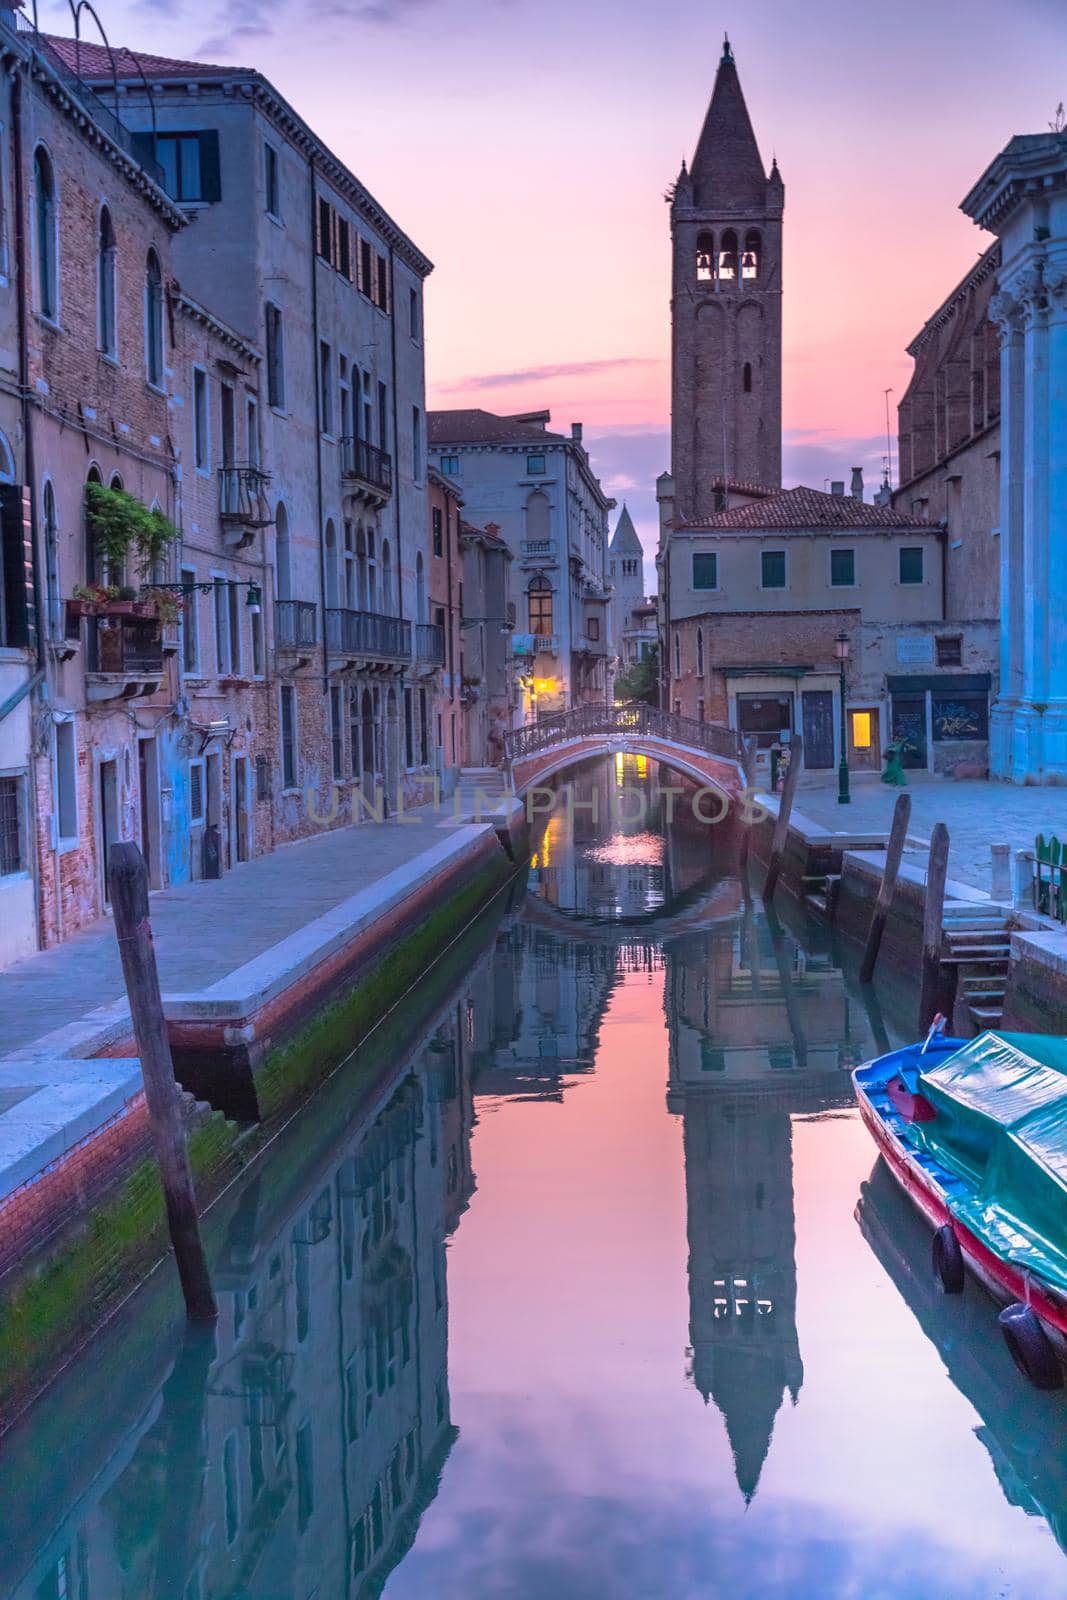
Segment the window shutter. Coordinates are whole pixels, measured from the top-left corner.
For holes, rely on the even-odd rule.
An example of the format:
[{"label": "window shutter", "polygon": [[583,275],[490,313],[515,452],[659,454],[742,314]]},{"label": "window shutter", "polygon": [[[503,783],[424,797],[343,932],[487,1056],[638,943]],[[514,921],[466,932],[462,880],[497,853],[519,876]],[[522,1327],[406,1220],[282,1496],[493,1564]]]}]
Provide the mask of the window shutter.
[{"label": "window shutter", "polygon": [[33,646],[36,639],[31,531],[31,509],[28,489],[11,485],[0,485],[0,538],[2,542],[2,563],[0,567],[0,643],[9,647]]},{"label": "window shutter", "polygon": [[200,131],[201,199],[206,202],[216,202],[222,199],[220,161],[219,136],[217,129]]},{"label": "window shutter", "polygon": [[136,132],[131,135],[132,148],[138,162],[143,167],[149,164],[156,163],[155,140],[152,133],[144,133]]}]

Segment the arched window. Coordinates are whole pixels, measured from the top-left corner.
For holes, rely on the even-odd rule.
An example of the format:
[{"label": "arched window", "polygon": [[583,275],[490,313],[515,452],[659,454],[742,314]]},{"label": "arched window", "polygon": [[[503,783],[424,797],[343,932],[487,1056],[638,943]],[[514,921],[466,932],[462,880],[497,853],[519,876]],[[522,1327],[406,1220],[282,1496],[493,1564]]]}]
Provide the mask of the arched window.
[{"label": "arched window", "polygon": [[705,669],[704,660],[704,637],[702,629],[698,628],[696,638],[697,662],[697,673],[698,677],[703,678]]},{"label": "arched window", "polygon": [[158,256],[153,248],[147,254],[145,277],[145,350],[146,372],[149,383],[162,388],[164,363],[163,338],[163,287],[162,272]]},{"label": "arched window", "polygon": [[423,555],[419,552],[416,559],[416,618],[418,623],[425,624],[428,619],[428,614],[425,571]]},{"label": "arched window", "polygon": [[725,281],[735,281],[737,276],[737,254],[738,248],[736,232],[731,229],[725,231],[721,237],[719,257],[719,279]]},{"label": "arched window", "polygon": [[14,483],[14,460],[10,446],[4,434],[0,431],[0,482],[9,484]]},{"label": "arched window", "polygon": [[531,580],[528,587],[528,609],[529,631],[536,636],[550,636],[553,632],[553,592],[549,580],[542,574],[537,574]]},{"label": "arched window", "polygon": [[374,713],[373,700],[369,689],[364,689],[361,704],[361,767],[364,780],[377,773]]},{"label": "arched window", "polygon": [[275,561],[275,578],[277,598],[281,600],[291,599],[291,557],[290,536],[287,510],[284,503],[279,501],[276,508],[275,521],[276,554]]},{"label": "arched window", "polygon": [[746,234],[741,274],[743,281],[754,281],[759,277],[761,249],[761,236],[758,230],[750,229]]},{"label": "arched window", "polygon": [[359,526],[356,531],[356,579],[357,591],[356,609],[369,610],[373,609],[370,603],[368,593],[368,575],[367,542],[363,528]]},{"label": "arched window", "polygon": [[43,316],[55,320],[58,309],[56,198],[54,172],[51,160],[43,146],[37,146],[34,155],[36,278],[38,309]]},{"label": "arched window", "polygon": [[332,519],[328,519],[325,529],[324,541],[325,549],[325,571],[326,603],[328,607],[334,608],[338,607],[338,570],[336,529]]},{"label": "arched window", "polygon": [[743,368],[743,391],[746,393],[752,393],[752,367],[750,362],[745,362]]},{"label": "arched window", "polygon": [[54,488],[50,480],[45,483],[43,493],[43,517],[45,541],[46,591],[47,626],[50,638],[58,638],[61,632],[60,621],[61,606],[58,543],[58,529]]},{"label": "arched window", "polygon": [[[126,582],[126,572],[124,559],[117,559],[103,561],[102,581],[109,585],[123,587]],[[113,491],[124,492],[124,482],[120,473],[116,472],[111,475],[108,487]]]},{"label": "arched window", "polygon": [[551,505],[548,497],[542,490],[535,490],[528,498],[525,509],[526,537],[530,542],[548,540],[551,532]]},{"label": "arched window", "polygon": [[674,651],[674,675],[676,679],[681,676],[680,635],[676,632],[674,635],[673,647]]},{"label": "arched window", "polygon": [[98,229],[97,276],[98,348],[103,354],[114,357],[117,353],[116,298],[116,243],[114,230],[109,209],[105,206],[101,210]]},{"label": "arched window", "polygon": [[391,553],[388,540],[383,540],[381,551],[381,609],[384,614],[389,615],[393,614],[393,598]]},{"label": "arched window", "polygon": [[709,232],[703,232],[698,236],[696,250],[696,279],[700,282],[712,282],[715,275],[715,252],[714,235]]}]

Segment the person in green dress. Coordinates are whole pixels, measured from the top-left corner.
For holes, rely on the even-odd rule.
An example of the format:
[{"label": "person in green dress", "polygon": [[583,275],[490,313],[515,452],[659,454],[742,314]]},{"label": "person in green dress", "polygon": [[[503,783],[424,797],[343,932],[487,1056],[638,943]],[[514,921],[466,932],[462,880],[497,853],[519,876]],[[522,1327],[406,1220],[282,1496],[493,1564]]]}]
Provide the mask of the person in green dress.
[{"label": "person in green dress", "polygon": [[907,786],[907,780],[903,765],[903,757],[906,744],[906,740],[901,739],[891,742],[885,752],[886,766],[881,776],[881,781],[894,786]]}]

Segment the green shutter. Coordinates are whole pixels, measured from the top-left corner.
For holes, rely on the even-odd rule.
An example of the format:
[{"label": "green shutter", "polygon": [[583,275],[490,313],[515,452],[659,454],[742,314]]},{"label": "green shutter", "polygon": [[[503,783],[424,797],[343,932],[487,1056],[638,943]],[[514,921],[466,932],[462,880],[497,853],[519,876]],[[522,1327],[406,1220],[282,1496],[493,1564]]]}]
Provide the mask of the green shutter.
[{"label": "green shutter", "polygon": [[200,149],[201,199],[206,202],[216,202],[222,199],[219,138],[218,130],[202,130],[199,135]]},{"label": "green shutter", "polygon": [[0,485],[0,538],[2,542],[2,567],[0,571],[0,644],[10,647],[28,647],[36,644],[36,616],[34,600],[31,507],[29,490],[14,485]]}]

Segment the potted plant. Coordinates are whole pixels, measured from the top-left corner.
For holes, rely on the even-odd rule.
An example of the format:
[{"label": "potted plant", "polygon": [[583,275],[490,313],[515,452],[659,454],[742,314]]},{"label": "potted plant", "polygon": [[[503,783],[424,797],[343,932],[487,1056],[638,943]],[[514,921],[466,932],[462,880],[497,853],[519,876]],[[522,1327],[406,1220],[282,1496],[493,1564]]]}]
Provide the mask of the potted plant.
[{"label": "potted plant", "polygon": [[[111,571],[122,569],[131,557],[141,577],[146,577],[164,563],[169,548],[180,535],[176,526],[159,510],[149,509],[126,491],[91,483],[86,486],[86,519],[95,552]],[[136,591],[130,596],[130,603],[136,603]]]},{"label": "potted plant", "polygon": [[155,616],[165,625],[172,625],[178,621],[184,608],[184,601],[181,595],[155,585],[148,585],[141,590],[140,600],[145,614]]},{"label": "potted plant", "polygon": [[116,587],[96,582],[85,584],[75,584],[70,599],[66,600],[67,617],[97,616],[102,608],[117,599],[119,591]]}]

